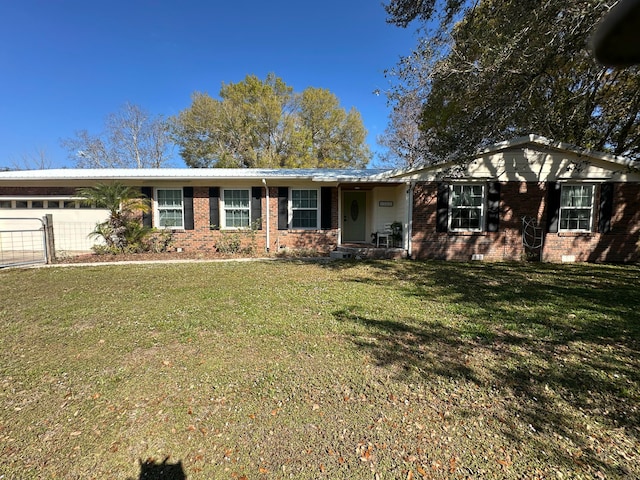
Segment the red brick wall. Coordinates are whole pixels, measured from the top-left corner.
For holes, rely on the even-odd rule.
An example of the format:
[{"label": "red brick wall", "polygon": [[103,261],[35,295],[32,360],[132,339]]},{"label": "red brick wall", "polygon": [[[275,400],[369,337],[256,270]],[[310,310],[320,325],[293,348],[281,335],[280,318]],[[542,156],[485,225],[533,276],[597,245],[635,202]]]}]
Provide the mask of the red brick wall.
[{"label": "red brick wall", "polygon": [[[337,246],[337,189],[334,189],[332,197],[334,205],[332,206],[335,213],[332,219],[332,230],[278,230],[278,187],[269,187],[269,205],[267,206],[264,187],[262,191],[262,228],[254,234],[256,253],[266,252],[267,207],[269,210],[269,253],[277,253],[279,249],[312,249],[322,252],[328,252]],[[216,252],[216,245],[224,235],[230,235],[230,231],[211,230],[209,216],[209,192],[208,187],[194,187],[194,230],[178,230],[174,232],[174,246],[193,251]],[[250,235],[242,235],[244,247],[251,243]]]},{"label": "red brick wall", "polygon": [[[417,183],[414,192],[412,254],[414,258],[458,260],[463,261],[471,260],[473,254],[484,254],[484,261],[521,260],[526,255],[522,243],[522,216],[535,217],[538,225],[546,231],[547,215],[547,185],[543,183],[525,182],[502,182],[500,192],[500,222],[498,231],[467,234],[456,234],[436,231],[437,182]],[[576,262],[629,262],[638,260],[637,245],[640,238],[640,185],[630,183],[615,183],[614,188],[614,199],[610,233],[593,232],[588,234],[556,233],[545,233],[541,260],[552,262],[561,262],[564,256],[574,256]],[[598,221],[599,187],[596,191],[596,211],[593,230],[597,230]]]}]

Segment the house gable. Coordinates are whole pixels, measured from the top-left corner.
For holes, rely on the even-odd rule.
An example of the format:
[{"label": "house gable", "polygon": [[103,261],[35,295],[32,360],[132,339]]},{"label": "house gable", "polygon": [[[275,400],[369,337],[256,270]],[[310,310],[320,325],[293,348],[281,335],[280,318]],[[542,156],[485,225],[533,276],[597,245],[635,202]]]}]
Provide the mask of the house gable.
[{"label": "house gable", "polygon": [[533,135],[512,141],[498,144],[481,152],[474,158],[457,163],[451,162],[416,169],[392,172],[393,177],[416,181],[434,181],[442,179],[492,179],[504,182],[512,181],[519,182],[539,182],[572,180],[628,182],[640,181],[640,173],[632,161],[624,158],[577,148],[567,144],[552,141]]}]

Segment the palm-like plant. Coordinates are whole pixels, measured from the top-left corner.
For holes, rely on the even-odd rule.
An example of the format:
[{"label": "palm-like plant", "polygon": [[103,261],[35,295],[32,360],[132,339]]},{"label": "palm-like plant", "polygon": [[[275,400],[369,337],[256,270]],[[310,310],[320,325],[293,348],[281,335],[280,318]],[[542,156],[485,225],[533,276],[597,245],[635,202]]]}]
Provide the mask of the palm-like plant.
[{"label": "palm-like plant", "polygon": [[148,200],[136,188],[117,182],[110,183],[99,183],[91,187],[81,188],[77,191],[86,204],[94,205],[99,208],[105,208],[110,212],[107,221],[97,224],[95,229],[90,235],[99,238],[103,238],[108,248],[112,250],[121,252],[141,241],[150,230],[141,225],[136,215],[142,212],[148,212],[150,208]]}]

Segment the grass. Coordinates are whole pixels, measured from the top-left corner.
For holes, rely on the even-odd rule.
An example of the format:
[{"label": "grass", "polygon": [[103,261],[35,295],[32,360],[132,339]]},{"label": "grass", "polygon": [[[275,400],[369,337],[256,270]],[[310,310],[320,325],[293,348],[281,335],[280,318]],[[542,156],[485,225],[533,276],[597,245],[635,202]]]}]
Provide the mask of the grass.
[{"label": "grass", "polygon": [[344,479],[505,478],[640,478],[640,297],[637,292],[640,268],[628,266],[411,262],[313,263],[279,261],[50,268],[0,271],[0,478],[168,478],[167,470],[182,471],[191,479],[318,478]]}]

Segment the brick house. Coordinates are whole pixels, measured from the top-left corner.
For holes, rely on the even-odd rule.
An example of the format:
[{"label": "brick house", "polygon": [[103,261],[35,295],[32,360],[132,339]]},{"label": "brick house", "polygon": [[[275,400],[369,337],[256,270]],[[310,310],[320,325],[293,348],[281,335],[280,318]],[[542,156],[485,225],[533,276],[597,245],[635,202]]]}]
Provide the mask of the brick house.
[{"label": "brick house", "polygon": [[104,219],[106,212],[96,209],[82,209],[75,189],[100,182],[117,181],[140,188],[152,201],[152,211],[141,219],[146,225],[174,231],[174,245],[184,250],[213,251],[222,234],[252,227],[259,249],[271,253],[286,249],[312,249],[327,253],[334,250],[372,249],[391,224],[397,225],[399,236],[391,247],[398,247],[411,258],[491,261],[533,258],[545,261],[636,262],[640,233],[640,176],[629,159],[588,151],[533,135],[494,145],[464,164],[446,163],[411,170],[243,169],[126,169],[22,171],[0,173],[0,231],[9,217],[53,214],[54,225],[66,216],[78,218],[90,226]]},{"label": "brick house", "polygon": [[637,249],[640,236],[640,175],[631,160],[586,150],[537,136],[531,135],[498,144],[480,153],[463,167],[451,164],[428,167],[398,174],[402,178],[411,182],[413,193],[410,252],[413,258],[508,260],[518,260],[528,257],[550,262],[632,262],[638,259]]}]

